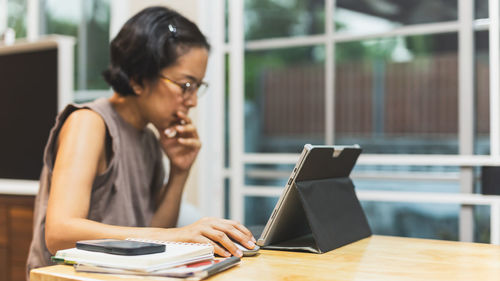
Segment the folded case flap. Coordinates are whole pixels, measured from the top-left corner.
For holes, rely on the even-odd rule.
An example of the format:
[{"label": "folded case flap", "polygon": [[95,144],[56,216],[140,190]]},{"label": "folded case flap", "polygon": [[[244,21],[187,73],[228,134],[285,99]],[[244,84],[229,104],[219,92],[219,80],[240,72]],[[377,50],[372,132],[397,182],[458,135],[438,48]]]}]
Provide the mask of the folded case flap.
[{"label": "folded case flap", "polygon": [[354,186],[350,178],[346,177],[334,178],[296,182],[296,186],[314,238],[318,247],[321,252],[326,252],[371,235],[371,231],[361,206],[357,198],[354,190]]},{"label": "folded case flap", "polygon": [[316,253],[321,253],[318,248],[314,239],[311,233],[305,235],[294,238],[289,240],[271,244],[262,248],[268,249],[277,250],[300,251]]}]

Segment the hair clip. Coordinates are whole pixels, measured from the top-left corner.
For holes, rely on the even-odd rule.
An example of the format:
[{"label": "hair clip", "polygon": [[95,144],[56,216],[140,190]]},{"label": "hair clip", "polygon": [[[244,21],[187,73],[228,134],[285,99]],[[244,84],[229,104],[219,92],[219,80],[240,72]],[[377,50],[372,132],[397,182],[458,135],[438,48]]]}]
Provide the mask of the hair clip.
[{"label": "hair clip", "polygon": [[176,27],[171,24],[169,24],[168,27],[169,30],[172,35],[173,38],[176,38],[177,36],[177,32]]}]

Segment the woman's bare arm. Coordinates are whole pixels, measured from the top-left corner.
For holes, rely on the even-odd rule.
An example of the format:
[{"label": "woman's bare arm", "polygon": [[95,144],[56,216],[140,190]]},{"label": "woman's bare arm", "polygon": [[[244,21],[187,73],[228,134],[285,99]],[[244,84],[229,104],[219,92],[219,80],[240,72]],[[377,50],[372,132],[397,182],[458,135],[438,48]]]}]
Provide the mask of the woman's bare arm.
[{"label": "woman's bare arm", "polygon": [[58,145],[47,210],[45,236],[48,249],[52,253],[60,249],[74,247],[76,241],[89,239],[138,237],[143,238],[161,240],[210,243],[214,245],[216,253],[225,256],[230,255],[225,249],[236,256],[241,254],[235,245],[230,241],[230,237],[251,248],[253,239],[251,233],[242,225],[232,221],[213,218],[205,218],[192,225],[181,228],[137,227],[126,227],[109,225],[87,219],[89,208],[93,182],[95,177],[106,169],[106,156],[105,146],[106,130],[104,122],[100,116],[91,110],[78,110],[70,115],[62,127],[58,139]]}]

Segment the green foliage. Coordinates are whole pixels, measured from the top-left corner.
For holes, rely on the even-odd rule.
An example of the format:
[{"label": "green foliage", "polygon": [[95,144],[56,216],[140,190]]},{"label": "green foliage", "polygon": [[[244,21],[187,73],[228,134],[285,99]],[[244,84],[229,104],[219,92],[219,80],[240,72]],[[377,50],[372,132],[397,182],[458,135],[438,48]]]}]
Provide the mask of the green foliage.
[{"label": "green foliage", "polygon": [[[251,40],[314,34],[323,33],[325,17],[323,0],[299,1],[301,0],[247,0],[245,3],[245,40]],[[258,51],[246,52],[245,57],[245,100],[254,100],[258,97],[260,81],[265,72],[271,69],[275,69],[291,67],[295,65],[300,65],[316,63],[318,60],[314,53],[314,47],[302,47],[298,48],[290,48],[268,51]]]},{"label": "green foliage", "polygon": [[[45,34],[57,34],[71,36],[77,38],[78,32],[78,27],[76,23],[71,21],[61,20],[52,16],[50,12],[45,11]],[[75,71],[73,71],[73,78],[75,82],[75,89],[79,88],[76,86],[77,77],[77,70],[78,68],[75,62]],[[78,54],[78,41],[75,45],[74,56],[74,61],[77,62]]]},{"label": "green foliage", "polygon": [[298,65],[303,66],[312,64],[316,62],[313,51],[315,49],[311,47],[302,47],[298,48],[292,48],[269,51],[247,52],[245,56],[245,100],[255,100],[260,92],[259,86],[261,85],[260,81],[265,72],[272,69],[282,69]]},{"label": "green foliage", "polygon": [[[246,0],[245,5],[245,36],[246,40],[264,39],[324,33],[325,18],[324,1],[274,0]],[[261,77],[267,70],[291,67],[295,65],[308,65],[324,61],[324,57],[318,57],[313,50],[320,48],[324,49],[323,45],[314,47],[286,48],[269,51],[246,52],[245,59],[245,99],[254,101],[260,91],[259,87]],[[397,43],[395,39],[382,39],[364,42],[359,41],[340,43],[336,45],[335,52],[336,63],[341,63],[345,61],[351,61],[381,59],[385,60],[389,59]],[[337,30],[342,28],[346,23],[336,22],[335,25]],[[302,20],[308,16],[310,20]]]},{"label": "green foliage", "polygon": [[[86,23],[87,34],[86,51],[87,61],[80,61],[78,56],[82,43],[77,41],[75,48],[75,69],[74,73],[75,89],[108,89],[109,87],[103,79],[101,75],[102,71],[107,67],[109,60],[109,3],[106,1],[93,1],[92,10],[88,15]],[[58,34],[72,36],[78,39],[79,27],[80,21],[76,20],[71,20],[54,17],[50,11],[45,11],[46,25],[46,34]],[[78,75],[81,68],[81,64],[85,64],[86,78],[85,85],[80,85],[78,79]],[[107,16],[103,19],[101,18],[97,19],[97,15],[103,15],[104,14]],[[106,13],[102,13],[102,10],[107,11]]]},{"label": "green foliage", "polygon": [[432,48],[432,42],[433,42],[432,38],[428,35],[417,35],[405,38],[407,47],[410,49],[415,56],[428,56],[433,51]]},{"label": "green foliage", "polygon": [[324,0],[311,0],[307,1],[291,0],[247,0],[245,3],[245,38],[249,40],[299,35],[323,33],[325,16],[324,11]]},{"label": "green foliage", "polygon": [[[88,35],[87,50],[87,56],[90,60],[86,62],[81,62],[87,64],[87,82],[86,89],[108,89],[109,87],[102,77],[101,73],[106,69],[109,63],[109,36],[110,38],[109,30],[109,4],[105,1],[96,1],[93,6],[93,10],[87,22],[87,31]],[[104,19],[97,18],[98,10],[107,10],[108,12],[104,13],[105,17]]]},{"label": "green foliage", "polygon": [[16,38],[24,38],[27,36],[26,17],[24,16],[27,12],[26,7],[27,5],[25,0],[19,1],[7,1],[8,7],[8,11],[7,26],[11,28],[15,31]]}]

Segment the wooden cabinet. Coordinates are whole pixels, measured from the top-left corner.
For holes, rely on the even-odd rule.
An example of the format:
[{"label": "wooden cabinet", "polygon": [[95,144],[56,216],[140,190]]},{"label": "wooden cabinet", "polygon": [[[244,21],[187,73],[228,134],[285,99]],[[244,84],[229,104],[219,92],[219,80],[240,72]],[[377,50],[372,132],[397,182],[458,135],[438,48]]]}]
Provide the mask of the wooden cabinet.
[{"label": "wooden cabinet", "polygon": [[21,281],[25,280],[25,265],[32,237],[32,232],[34,201],[34,196],[0,195],[0,281]]}]

